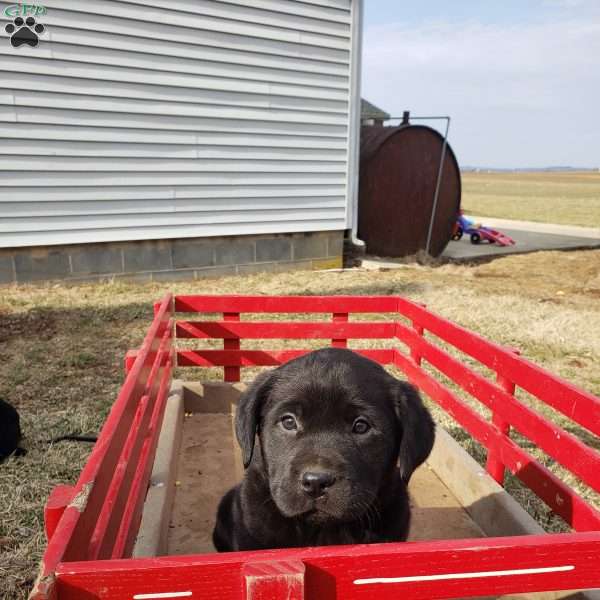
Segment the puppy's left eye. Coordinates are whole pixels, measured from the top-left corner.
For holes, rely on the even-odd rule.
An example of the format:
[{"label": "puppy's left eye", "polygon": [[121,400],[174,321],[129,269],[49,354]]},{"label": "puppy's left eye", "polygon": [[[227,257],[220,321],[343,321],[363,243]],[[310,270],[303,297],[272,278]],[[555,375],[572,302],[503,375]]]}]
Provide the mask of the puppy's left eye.
[{"label": "puppy's left eye", "polygon": [[297,429],[297,424],[296,420],[294,416],[287,414],[289,415],[284,415],[281,419],[281,423],[284,429],[289,430],[293,430]]},{"label": "puppy's left eye", "polygon": [[369,431],[370,427],[369,423],[365,419],[359,418],[354,421],[352,432],[358,434],[363,434]]}]

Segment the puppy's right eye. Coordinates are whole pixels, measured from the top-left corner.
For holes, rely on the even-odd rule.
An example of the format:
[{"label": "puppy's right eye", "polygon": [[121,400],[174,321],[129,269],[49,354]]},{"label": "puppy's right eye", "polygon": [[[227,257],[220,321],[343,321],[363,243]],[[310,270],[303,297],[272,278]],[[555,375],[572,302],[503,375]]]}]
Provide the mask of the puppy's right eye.
[{"label": "puppy's right eye", "polygon": [[297,429],[297,423],[295,417],[291,415],[284,415],[281,419],[281,423],[284,429],[289,430],[293,430]]}]

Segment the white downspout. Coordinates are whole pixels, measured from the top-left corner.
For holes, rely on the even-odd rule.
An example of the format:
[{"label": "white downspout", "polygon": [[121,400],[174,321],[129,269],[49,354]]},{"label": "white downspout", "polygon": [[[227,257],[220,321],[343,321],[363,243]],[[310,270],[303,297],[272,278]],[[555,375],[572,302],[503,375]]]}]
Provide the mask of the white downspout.
[{"label": "white downspout", "polygon": [[364,248],[366,243],[357,237],[358,217],[359,159],[360,137],[361,76],[363,20],[363,0],[353,0],[352,9],[351,53],[350,58],[351,62],[350,79],[351,83],[350,96],[349,135],[348,177],[348,193],[350,213],[350,231],[352,244]]}]

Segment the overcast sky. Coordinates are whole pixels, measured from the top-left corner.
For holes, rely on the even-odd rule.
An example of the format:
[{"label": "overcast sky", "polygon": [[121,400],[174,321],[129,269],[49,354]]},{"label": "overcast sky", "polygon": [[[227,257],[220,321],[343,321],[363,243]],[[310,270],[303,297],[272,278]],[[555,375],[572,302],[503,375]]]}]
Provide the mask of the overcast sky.
[{"label": "overcast sky", "polygon": [[600,167],[600,0],[365,0],[365,21],[363,45],[362,96],[395,116],[408,109],[414,114],[450,115],[452,119],[449,139],[461,165],[500,167],[532,167],[557,166]]}]

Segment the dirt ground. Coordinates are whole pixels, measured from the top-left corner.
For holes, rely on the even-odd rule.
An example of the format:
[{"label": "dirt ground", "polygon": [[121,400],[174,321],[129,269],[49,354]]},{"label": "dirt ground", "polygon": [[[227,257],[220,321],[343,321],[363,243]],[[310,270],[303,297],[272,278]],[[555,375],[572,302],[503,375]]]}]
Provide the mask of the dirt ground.
[{"label": "dirt ground", "polygon": [[[165,284],[138,284],[119,282],[80,286],[52,285],[0,288],[0,395],[20,410],[28,456],[6,460],[0,467],[0,599],[25,598],[33,580],[44,545],[43,526],[43,503],[54,485],[74,482],[90,450],[90,444],[69,442],[51,443],[52,438],[68,433],[97,433],[123,380],[123,358],[126,350],[139,345],[152,318],[152,303],[168,290],[178,293],[345,294],[400,294],[427,304],[430,309],[505,345],[520,347],[523,355],[600,397],[600,250],[573,252],[550,252],[519,256],[510,256],[481,265],[408,265],[393,271],[298,272]],[[526,494],[514,481],[508,481],[508,488],[546,528],[559,531],[563,527],[548,510]],[[593,503],[599,498],[560,470],[556,471]],[[463,436],[461,442],[480,460],[482,451]],[[599,440],[576,430],[588,444],[600,449]],[[460,430],[452,432],[460,440]]]}]

